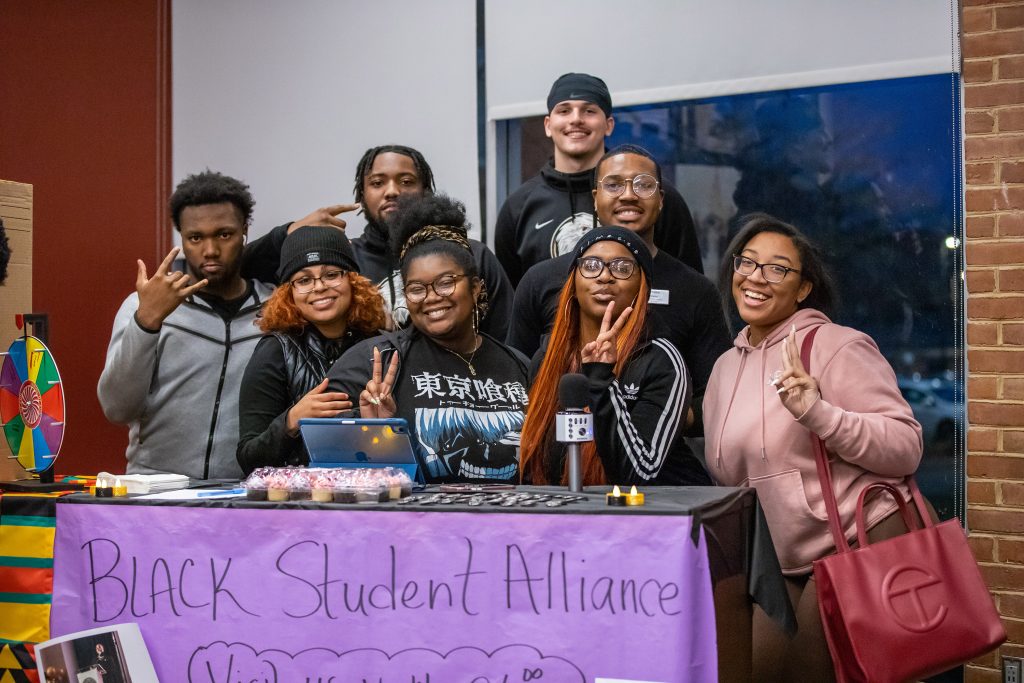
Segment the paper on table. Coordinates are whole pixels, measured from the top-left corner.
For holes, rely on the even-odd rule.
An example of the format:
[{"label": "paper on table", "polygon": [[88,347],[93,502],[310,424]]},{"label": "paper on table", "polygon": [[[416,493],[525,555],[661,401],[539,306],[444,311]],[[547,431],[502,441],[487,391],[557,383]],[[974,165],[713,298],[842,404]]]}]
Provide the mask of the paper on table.
[{"label": "paper on table", "polygon": [[178,490],[168,491],[139,496],[138,499],[159,500],[180,500],[232,498],[246,495],[244,492],[239,492],[236,490],[226,490],[222,491],[206,489],[182,489]]},{"label": "paper on table", "polygon": [[185,488],[189,482],[188,478],[182,475],[172,474],[128,474],[116,475],[101,471],[96,477],[109,481],[111,486],[119,478],[122,485],[126,486],[128,494],[147,493],[175,489]]}]

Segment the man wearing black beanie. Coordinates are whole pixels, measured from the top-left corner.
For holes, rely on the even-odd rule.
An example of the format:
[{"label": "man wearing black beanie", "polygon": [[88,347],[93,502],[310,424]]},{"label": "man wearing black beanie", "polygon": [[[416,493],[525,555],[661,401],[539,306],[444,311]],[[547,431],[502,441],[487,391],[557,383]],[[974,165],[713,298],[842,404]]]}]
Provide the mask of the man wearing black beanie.
[{"label": "man wearing black beanie", "polygon": [[[570,252],[582,234],[594,226],[594,206],[591,192],[595,184],[594,169],[605,152],[605,139],[615,130],[610,92],[603,80],[589,74],[567,73],[558,78],[552,86],[547,99],[548,114],[544,120],[545,133],[553,142],[553,156],[537,175],[527,180],[507,198],[499,213],[495,228],[495,253],[515,287],[530,267],[546,259]],[[659,248],[678,258],[699,272],[703,272],[692,216],[683,198],[673,187],[666,187],[664,208],[655,230],[655,242]]]}]

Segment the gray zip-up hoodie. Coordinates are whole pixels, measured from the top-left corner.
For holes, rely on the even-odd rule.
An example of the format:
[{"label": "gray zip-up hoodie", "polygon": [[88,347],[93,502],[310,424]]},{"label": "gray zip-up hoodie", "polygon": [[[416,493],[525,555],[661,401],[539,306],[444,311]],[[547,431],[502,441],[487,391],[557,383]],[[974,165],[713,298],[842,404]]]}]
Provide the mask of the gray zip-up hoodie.
[{"label": "gray zip-up hoodie", "polygon": [[134,317],[139,305],[136,292],[127,297],[116,314],[106,359],[96,392],[105,415],[111,422],[129,425],[129,443],[126,453],[128,473],[178,473],[197,479],[242,477],[235,455],[238,438],[238,398],[242,375],[262,332],[253,324],[272,288],[253,281],[250,296],[230,324],[199,297],[190,297],[165,319],[158,333],[141,329]]}]

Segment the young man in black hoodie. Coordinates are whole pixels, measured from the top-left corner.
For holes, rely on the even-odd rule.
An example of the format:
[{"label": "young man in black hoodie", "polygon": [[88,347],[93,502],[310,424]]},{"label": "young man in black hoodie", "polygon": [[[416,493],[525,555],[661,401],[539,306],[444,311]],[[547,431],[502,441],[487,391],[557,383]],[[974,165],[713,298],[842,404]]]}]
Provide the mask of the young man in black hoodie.
[{"label": "young man in black hoodie", "polygon": [[[592,191],[595,181],[595,167],[605,152],[605,140],[614,130],[611,96],[605,83],[599,78],[586,74],[568,73],[558,78],[552,86],[547,102],[549,112],[544,121],[546,135],[552,140],[554,154],[539,174],[529,179],[507,198],[498,215],[495,230],[495,251],[513,286],[517,286],[524,273],[536,263],[572,251],[581,235],[595,225]],[[669,187],[665,189],[664,208],[654,229],[654,244],[698,271],[703,272],[692,216],[686,203],[676,189]]]},{"label": "young man in black hoodie", "polygon": [[[420,151],[401,145],[387,145],[368,149],[357,166],[354,190],[355,199],[362,207],[368,224],[362,235],[351,241],[364,276],[377,283],[389,311],[398,325],[405,326],[408,315],[405,305],[398,254],[393,252],[390,243],[389,221],[397,208],[396,198],[400,195],[410,193],[421,195],[431,193],[435,190],[432,170]],[[488,311],[481,321],[481,330],[502,340],[507,332],[512,303],[513,290],[494,253],[478,240],[469,239],[471,251],[487,291]]]},{"label": "young man in black hoodie", "polygon": [[[356,204],[340,204],[319,209],[298,221],[275,228],[265,237],[255,242],[246,251],[243,273],[272,282],[281,246],[287,233],[304,225],[330,225],[344,230],[346,223],[339,215],[361,207],[367,221],[363,234],[351,241],[362,274],[377,285],[384,299],[387,315],[400,327],[405,325],[408,318],[399,267],[399,254],[392,252],[388,222],[397,208],[396,198],[405,194],[425,195],[435,191],[432,169],[419,151],[403,145],[385,145],[368,149],[358,163],[355,178],[354,193]],[[488,304],[487,313],[480,322],[481,330],[500,340],[506,338],[512,306],[513,289],[494,253],[479,241],[470,239],[471,251],[486,289]]]}]

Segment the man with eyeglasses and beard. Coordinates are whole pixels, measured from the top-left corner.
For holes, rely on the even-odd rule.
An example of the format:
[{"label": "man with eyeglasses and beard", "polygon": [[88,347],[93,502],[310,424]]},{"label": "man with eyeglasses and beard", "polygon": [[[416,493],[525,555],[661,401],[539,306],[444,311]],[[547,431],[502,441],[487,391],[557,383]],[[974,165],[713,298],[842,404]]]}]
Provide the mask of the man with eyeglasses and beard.
[{"label": "man with eyeglasses and beard", "polygon": [[[530,267],[547,259],[571,252],[584,232],[594,227],[592,191],[596,164],[605,152],[605,140],[614,130],[611,96],[604,80],[588,74],[568,73],[558,78],[552,86],[547,101],[548,114],[544,120],[545,133],[553,142],[553,156],[537,175],[527,180],[507,198],[499,213],[495,227],[495,251],[513,286],[518,287],[520,279]],[[693,220],[688,207],[678,191],[671,186],[663,190],[664,206],[654,227],[654,244],[699,272],[703,271]]]},{"label": "man with eyeglasses and beard", "polygon": [[[670,341],[679,349],[693,377],[693,399],[687,421],[687,436],[702,436],[702,397],[716,359],[732,345],[717,289],[706,277],[658,247],[654,241],[655,226],[664,203],[660,166],[645,149],[632,145],[622,145],[605,154],[596,165],[596,183],[592,193],[597,216],[603,226],[620,226],[630,230],[641,237],[653,256],[652,273],[656,288],[651,291],[649,303],[657,327],[656,332]],[[523,277],[516,291],[508,343],[531,358],[540,347],[542,337],[550,332],[556,316],[557,301],[572,259],[571,252],[534,265]]]}]

